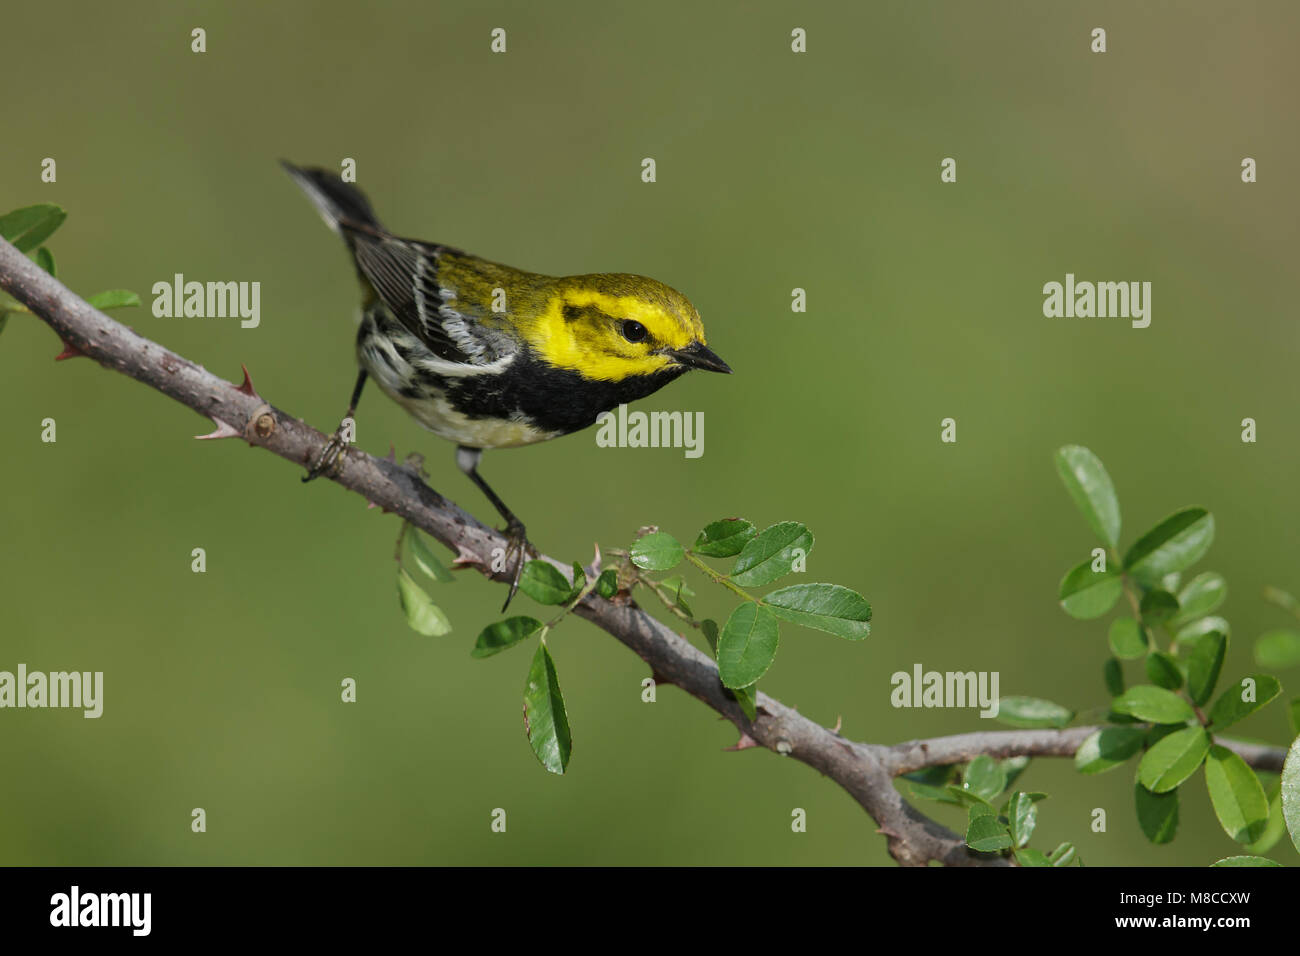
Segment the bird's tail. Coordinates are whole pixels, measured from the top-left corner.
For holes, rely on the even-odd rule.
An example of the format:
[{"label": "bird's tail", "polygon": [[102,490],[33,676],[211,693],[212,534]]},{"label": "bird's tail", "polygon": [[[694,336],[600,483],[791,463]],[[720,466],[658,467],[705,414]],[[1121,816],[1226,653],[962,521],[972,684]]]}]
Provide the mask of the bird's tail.
[{"label": "bird's tail", "polygon": [[315,205],[326,224],[334,231],[342,235],[342,227],[360,228],[364,231],[384,231],[373,211],[366,196],[356,186],[343,182],[338,173],[319,168],[298,167],[282,159],[282,165]]}]

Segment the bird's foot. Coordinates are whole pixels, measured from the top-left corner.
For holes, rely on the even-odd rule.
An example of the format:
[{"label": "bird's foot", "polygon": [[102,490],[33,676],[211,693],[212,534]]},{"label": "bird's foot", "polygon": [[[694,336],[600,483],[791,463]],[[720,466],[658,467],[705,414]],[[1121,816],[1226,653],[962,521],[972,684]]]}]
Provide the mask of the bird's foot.
[{"label": "bird's foot", "polygon": [[505,567],[512,568],[510,589],[502,608],[502,614],[506,611],[518,590],[522,572],[527,560],[538,557],[538,552],[527,538],[525,526],[516,519],[510,521],[504,531],[508,538],[508,544],[504,555]]},{"label": "bird's foot", "polygon": [[337,473],[343,453],[350,443],[344,435],[346,420],[332,435],[308,471],[307,475],[302,478],[303,483],[309,482],[323,475],[331,476]]}]

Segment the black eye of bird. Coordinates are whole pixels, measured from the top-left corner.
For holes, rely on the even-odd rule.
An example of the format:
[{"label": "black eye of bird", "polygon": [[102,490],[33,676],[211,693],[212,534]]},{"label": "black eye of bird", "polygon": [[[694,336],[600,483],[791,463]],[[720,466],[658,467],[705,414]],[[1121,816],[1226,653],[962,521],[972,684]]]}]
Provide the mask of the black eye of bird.
[{"label": "black eye of bird", "polygon": [[644,341],[648,335],[648,331],[644,325],[636,321],[628,320],[622,323],[621,331],[623,335],[629,342],[636,343]]}]

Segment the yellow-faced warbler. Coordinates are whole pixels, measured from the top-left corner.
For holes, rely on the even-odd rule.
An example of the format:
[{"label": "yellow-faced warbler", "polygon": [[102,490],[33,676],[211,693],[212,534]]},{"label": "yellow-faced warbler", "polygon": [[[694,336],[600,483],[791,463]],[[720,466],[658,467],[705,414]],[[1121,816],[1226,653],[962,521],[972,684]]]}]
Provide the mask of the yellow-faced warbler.
[{"label": "yellow-faced warbler", "polygon": [[[327,170],[297,167],[283,164],[352,253],[365,296],[355,352],[361,368],[345,418],[352,418],[368,375],[424,427],[458,445],[457,463],[506,520],[514,577],[506,604],[515,593],[528,544],[524,525],[477,472],[483,449],[521,446],[565,435],[593,424],[600,413],[651,394],[690,369],[732,371],[707,345],[701,318],[685,296],[656,280],[624,273],[549,277],[494,263],[444,245],[397,237],[381,227],[362,191]],[[304,479],[309,480],[333,469],[345,444],[342,424]]]}]

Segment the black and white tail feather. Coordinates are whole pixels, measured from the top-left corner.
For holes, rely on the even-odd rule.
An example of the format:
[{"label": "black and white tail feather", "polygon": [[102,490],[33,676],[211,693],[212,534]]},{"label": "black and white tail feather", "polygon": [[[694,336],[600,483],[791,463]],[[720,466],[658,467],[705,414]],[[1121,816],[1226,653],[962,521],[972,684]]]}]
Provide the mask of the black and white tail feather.
[{"label": "black and white tail feather", "polygon": [[[310,199],[328,227],[343,238],[355,260],[359,276],[371,288],[389,315],[419,340],[435,364],[434,371],[444,374],[457,374],[456,366],[463,366],[465,372],[494,370],[493,364],[512,355],[517,349],[508,337],[477,324],[447,301],[455,296],[439,282],[439,257],[448,252],[466,260],[473,258],[448,247],[395,236],[381,225],[364,194],[356,187],[343,181],[336,172],[318,168],[298,167],[282,159],[282,165]],[[375,315],[374,323],[383,326],[383,317]]]},{"label": "black and white tail feather", "polygon": [[318,168],[299,167],[285,160],[280,160],[283,166],[316,207],[327,226],[337,234],[344,235],[343,225],[366,227],[381,232],[385,231],[373,211],[368,200],[360,190],[342,180],[339,174]]}]

